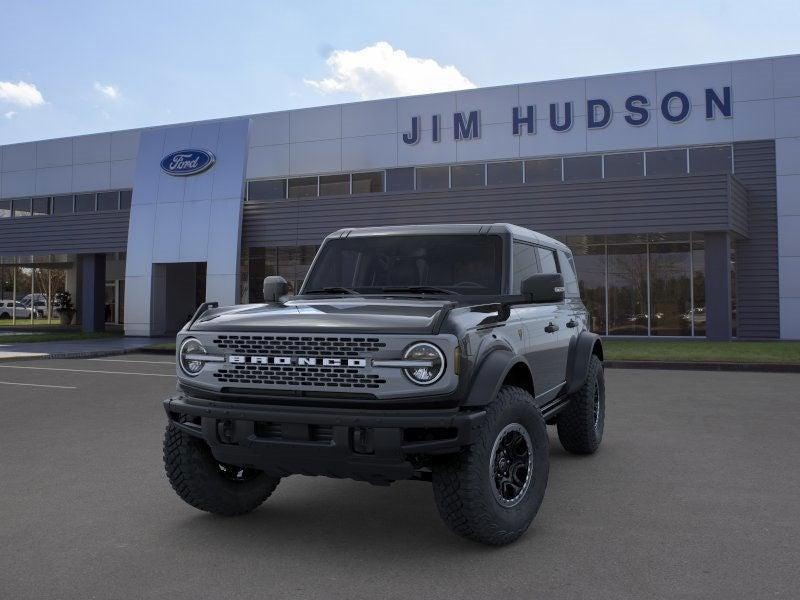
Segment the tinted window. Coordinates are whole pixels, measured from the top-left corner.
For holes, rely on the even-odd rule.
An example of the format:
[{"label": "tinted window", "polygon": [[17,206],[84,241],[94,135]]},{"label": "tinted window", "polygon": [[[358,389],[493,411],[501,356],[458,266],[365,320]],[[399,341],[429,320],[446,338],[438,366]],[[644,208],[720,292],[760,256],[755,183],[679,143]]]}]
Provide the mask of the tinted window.
[{"label": "tinted window", "polygon": [[73,212],[73,196],[69,195],[63,196],[54,196],[52,200],[52,214],[67,214]]},{"label": "tinted window", "polygon": [[539,269],[536,254],[536,247],[532,245],[520,242],[514,242],[513,270],[512,285],[512,294],[519,294],[521,291],[521,283],[527,278],[534,274],[538,273]]},{"label": "tinted window", "polygon": [[352,194],[375,193],[383,192],[383,172],[373,172],[369,173],[352,173]]},{"label": "tinted window", "polygon": [[95,210],[95,194],[80,194],[75,196],[75,212],[90,212]]},{"label": "tinted window", "polygon": [[17,199],[13,200],[13,213],[15,218],[22,217],[31,216],[32,212],[31,205],[31,201],[30,197],[25,199]]},{"label": "tinted window", "polygon": [[487,163],[487,185],[504,185],[519,184],[523,182],[523,169],[521,161],[489,163]]},{"label": "tinted window", "polygon": [[602,155],[595,156],[581,156],[564,158],[564,181],[588,180],[597,179],[602,178]]},{"label": "tinted window", "polygon": [[350,178],[349,174],[342,174],[338,175],[321,176],[319,183],[320,187],[319,196],[346,195],[350,193]]},{"label": "tinted window", "polygon": [[686,150],[668,150],[664,151],[654,151],[646,153],[646,172],[647,176],[663,176],[684,174],[687,172],[686,157]]},{"label": "tinted window", "polygon": [[541,247],[537,247],[537,250],[542,273],[559,273],[558,264],[555,253],[553,250]]},{"label": "tinted window", "polygon": [[502,261],[502,241],[499,236],[477,235],[416,235],[406,236],[359,237],[333,240],[326,243],[307,279],[305,291],[318,290],[328,287],[343,287],[353,289],[361,293],[403,292],[402,288],[417,286],[432,286],[467,295],[499,294],[501,289]]},{"label": "tinted window", "polygon": [[449,168],[445,166],[441,167],[421,167],[416,169],[416,189],[426,191],[435,190],[448,189],[449,185]]},{"label": "tinted window", "polygon": [[414,179],[415,171],[413,167],[404,168],[390,169],[386,172],[387,177],[386,188],[388,192],[392,192],[409,191],[414,190]]},{"label": "tinted window", "polygon": [[695,173],[724,172],[729,172],[732,170],[731,151],[731,146],[719,146],[715,147],[690,148],[689,152],[690,172]]},{"label": "tinted window", "polygon": [[120,196],[120,210],[130,210],[131,206],[132,194],[132,190],[123,190],[119,192]]},{"label": "tinted window", "polygon": [[98,210],[103,211],[115,211],[119,209],[119,196],[118,192],[104,192],[98,194],[97,205],[98,203]]},{"label": "tinted window", "polygon": [[254,181],[248,182],[248,200],[253,201],[268,200],[285,199],[287,186],[285,178],[273,180]]},{"label": "tinted window", "polygon": [[453,188],[474,187],[484,186],[485,182],[485,163],[465,165],[456,165],[451,168],[451,182]]},{"label": "tinted window", "polygon": [[33,199],[33,215],[45,215],[49,214],[49,197],[38,197]]},{"label": "tinted window", "polygon": [[561,159],[544,159],[542,160],[533,160],[525,161],[525,183],[549,183],[562,181],[562,172]]},{"label": "tinted window", "polygon": [[11,200],[0,200],[0,218],[11,218]]},{"label": "tinted window", "polygon": [[604,156],[604,178],[610,178],[633,177],[639,177],[644,175],[644,162],[643,153],[638,152],[634,153],[609,154]]},{"label": "tinted window", "polygon": [[313,197],[317,195],[317,177],[305,177],[301,178],[289,179],[288,184],[288,198],[298,198]]},{"label": "tinted window", "polygon": [[559,251],[559,260],[563,275],[565,284],[565,290],[567,295],[572,296],[579,296],[579,291],[577,277],[575,271],[574,262],[571,256],[567,256],[563,251]]}]

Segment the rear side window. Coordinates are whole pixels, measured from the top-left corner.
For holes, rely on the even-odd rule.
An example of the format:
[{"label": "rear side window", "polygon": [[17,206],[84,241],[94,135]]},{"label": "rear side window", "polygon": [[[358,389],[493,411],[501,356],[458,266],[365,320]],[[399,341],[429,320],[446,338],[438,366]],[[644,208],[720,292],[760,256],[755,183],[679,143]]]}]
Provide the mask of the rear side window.
[{"label": "rear side window", "polygon": [[579,290],[577,277],[572,256],[562,251],[559,251],[559,260],[564,279],[566,296],[579,297]]},{"label": "rear side window", "polygon": [[559,273],[558,263],[555,251],[542,247],[537,247],[541,269],[541,273]]},{"label": "rear side window", "polygon": [[515,241],[514,244],[512,294],[519,294],[521,291],[521,283],[527,278],[539,272],[539,268],[536,254],[537,248],[532,245]]}]

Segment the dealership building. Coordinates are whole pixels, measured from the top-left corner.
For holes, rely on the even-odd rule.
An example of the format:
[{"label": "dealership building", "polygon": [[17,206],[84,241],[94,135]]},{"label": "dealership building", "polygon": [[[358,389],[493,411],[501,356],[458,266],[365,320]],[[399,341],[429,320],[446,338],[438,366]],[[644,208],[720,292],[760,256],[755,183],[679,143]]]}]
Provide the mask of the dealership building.
[{"label": "dealership building", "polygon": [[453,222],[470,223],[510,222],[563,240],[573,251],[593,330],[604,335],[703,337],[711,339],[800,339],[800,55],[513,85],[346,104],[0,146],[0,303],[37,298],[51,317],[56,293],[69,290],[77,312],[71,322],[88,331],[117,326],[130,335],[161,335],[176,331],[202,300],[231,304],[260,301],[263,276],[280,273],[297,289],[319,244],[329,232],[346,227]]}]

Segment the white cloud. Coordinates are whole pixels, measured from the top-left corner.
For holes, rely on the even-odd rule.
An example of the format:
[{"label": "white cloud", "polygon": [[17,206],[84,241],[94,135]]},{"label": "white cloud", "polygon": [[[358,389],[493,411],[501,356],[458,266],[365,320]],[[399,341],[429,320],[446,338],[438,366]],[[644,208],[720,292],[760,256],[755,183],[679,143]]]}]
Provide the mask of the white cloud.
[{"label": "white cloud", "polygon": [[118,87],[111,84],[104,85],[99,82],[95,82],[93,86],[94,90],[99,93],[106,98],[112,100],[117,100],[121,98],[121,94]]},{"label": "white cloud", "polygon": [[5,118],[10,120],[11,119],[17,114],[16,111],[10,110],[12,111],[5,112],[4,115]]},{"label": "white cloud", "polygon": [[15,83],[8,81],[0,81],[0,100],[5,102],[23,107],[31,107],[44,104],[44,100],[42,95],[36,87],[36,85],[22,81]]},{"label": "white cloud", "polygon": [[434,59],[410,57],[404,50],[395,49],[387,42],[381,41],[357,51],[343,50],[334,50],[325,62],[330,69],[330,76],[319,80],[303,79],[306,84],[325,94],[341,92],[351,92],[363,99],[367,99],[428,93],[471,88],[477,87],[453,65],[441,65]]}]

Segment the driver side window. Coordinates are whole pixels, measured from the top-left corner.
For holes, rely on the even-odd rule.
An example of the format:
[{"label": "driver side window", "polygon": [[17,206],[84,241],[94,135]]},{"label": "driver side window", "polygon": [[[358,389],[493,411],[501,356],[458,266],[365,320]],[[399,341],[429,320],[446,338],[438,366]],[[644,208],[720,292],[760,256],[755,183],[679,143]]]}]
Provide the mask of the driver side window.
[{"label": "driver side window", "polygon": [[513,245],[513,259],[512,294],[521,294],[521,283],[530,276],[540,272],[536,254],[536,247],[532,245],[515,241]]}]

